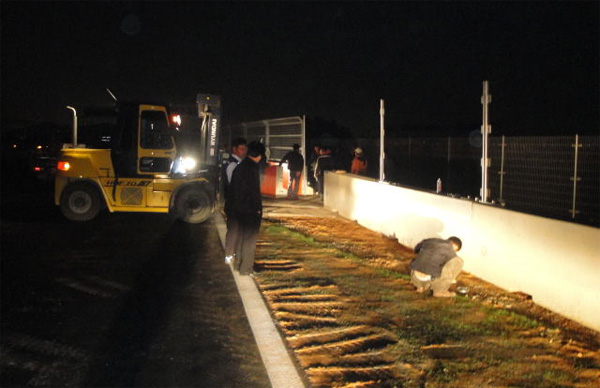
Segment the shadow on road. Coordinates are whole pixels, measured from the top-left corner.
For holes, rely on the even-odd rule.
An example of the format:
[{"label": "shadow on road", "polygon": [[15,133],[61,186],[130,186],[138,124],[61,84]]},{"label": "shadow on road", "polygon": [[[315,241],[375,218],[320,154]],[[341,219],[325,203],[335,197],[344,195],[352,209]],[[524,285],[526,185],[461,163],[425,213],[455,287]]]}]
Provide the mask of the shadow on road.
[{"label": "shadow on road", "polygon": [[174,221],[169,231],[159,245],[159,249],[151,256],[141,270],[131,290],[113,321],[112,325],[98,352],[99,356],[92,364],[84,386],[108,387],[135,386],[136,377],[143,368],[154,339],[168,323],[174,304],[174,297],[189,285],[193,271],[194,259],[193,251],[197,246],[194,241],[203,241],[201,233],[206,233],[201,227]]}]

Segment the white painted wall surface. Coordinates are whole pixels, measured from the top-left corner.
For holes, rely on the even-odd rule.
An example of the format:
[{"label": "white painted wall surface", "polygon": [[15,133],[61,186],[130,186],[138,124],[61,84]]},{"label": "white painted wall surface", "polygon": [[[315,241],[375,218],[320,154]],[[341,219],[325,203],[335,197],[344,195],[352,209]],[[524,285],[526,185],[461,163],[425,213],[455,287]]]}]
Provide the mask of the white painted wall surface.
[{"label": "white painted wall surface", "polygon": [[510,291],[521,291],[531,295],[536,303],[596,330],[600,331],[600,229],[516,212],[470,201],[390,185],[352,175],[326,172],[324,206],[337,211],[341,216],[353,220],[372,230],[395,236],[404,245],[412,247],[425,238],[434,237],[447,238],[454,235],[462,238],[463,246],[460,255],[465,261],[465,270],[480,278]]}]

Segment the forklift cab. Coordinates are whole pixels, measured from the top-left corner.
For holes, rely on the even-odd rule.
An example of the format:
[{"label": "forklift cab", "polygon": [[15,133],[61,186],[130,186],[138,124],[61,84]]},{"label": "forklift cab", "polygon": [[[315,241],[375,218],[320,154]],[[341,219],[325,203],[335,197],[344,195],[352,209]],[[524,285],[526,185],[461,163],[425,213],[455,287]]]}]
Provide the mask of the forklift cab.
[{"label": "forklift cab", "polygon": [[111,149],[111,158],[116,177],[139,177],[169,174],[176,154],[176,147],[170,130],[167,112],[164,106],[148,105],[129,103],[118,103],[115,107],[85,110],[83,115],[81,128],[82,140],[86,148],[101,149]]}]

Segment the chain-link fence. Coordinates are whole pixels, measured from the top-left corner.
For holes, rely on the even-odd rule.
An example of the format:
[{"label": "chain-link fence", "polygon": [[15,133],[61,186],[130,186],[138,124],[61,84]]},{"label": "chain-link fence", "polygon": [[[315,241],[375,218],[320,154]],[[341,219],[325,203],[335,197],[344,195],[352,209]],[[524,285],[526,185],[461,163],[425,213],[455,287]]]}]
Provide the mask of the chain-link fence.
[{"label": "chain-link fence", "polygon": [[561,219],[569,219],[588,224],[598,224],[600,216],[600,179],[599,136],[566,136],[544,137],[499,137],[491,138],[489,151],[492,162],[489,172],[489,183],[493,199],[505,204],[507,208]]},{"label": "chain-link fence", "polygon": [[[490,199],[508,209],[591,225],[600,226],[600,136],[579,136],[489,137],[489,155],[491,162],[489,169],[488,185],[491,192]],[[385,180],[410,187],[435,191],[438,177],[442,180],[443,192],[461,197],[475,198],[480,196],[481,180],[481,139],[477,135],[472,137],[392,138],[386,140]],[[368,151],[372,167],[378,165],[379,145],[376,139],[360,139],[359,144]]]}]

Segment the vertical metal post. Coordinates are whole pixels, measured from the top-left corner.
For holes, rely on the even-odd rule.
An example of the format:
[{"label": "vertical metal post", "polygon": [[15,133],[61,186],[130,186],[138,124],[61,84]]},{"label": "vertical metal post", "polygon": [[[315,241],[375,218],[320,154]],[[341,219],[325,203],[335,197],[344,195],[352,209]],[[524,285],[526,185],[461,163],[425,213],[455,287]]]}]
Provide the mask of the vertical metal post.
[{"label": "vertical metal post", "polygon": [[501,142],[501,165],[499,174],[500,174],[499,196],[499,201],[503,203],[503,182],[505,173],[504,170],[505,145],[505,137],[503,134]]},{"label": "vertical metal post", "polygon": [[304,114],[301,119],[301,149],[303,153],[305,163],[303,167],[301,183],[301,187],[303,195],[306,195],[308,186],[307,183],[307,175],[308,171],[307,168],[307,164],[309,153],[307,149],[306,138],[306,117]]},{"label": "vertical metal post", "polygon": [[66,108],[73,111],[73,122],[72,143],[72,148],[76,148],[77,146],[78,138],[78,120],[77,113],[75,108],[70,106],[67,106]]},{"label": "vertical metal post", "polygon": [[575,144],[572,146],[575,148],[574,155],[574,171],[572,179],[573,181],[573,190],[572,203],[572,207],[571,212],[573,220],[579,212],[576,209],[576,199],[577,181],[581,179],[578,176],[578,150],[583,145],[579,143],[579,137],[577,133],[575,136]]},{"label": "vertical metal post", "polygon": [[[445,180],[446,178],[446,184],[445,182],[446,188],[450,187],[448,185],[450,181],[450,170],[451,150],[451,138],[452,137],[448,136],[447,141],[447,168],[446,175]],[[448,191],[448,189],[445,190]]]},{"label": "vertical metal post", "polygon": [[384,140],[385,136],[384,119],[385,110],[384,107],[384,100],[380,98],[380,163],[379,182],[383,182],[385,178],[384,167],[385,157]]},{"label": "vertical metal post", "polygon": [[482,203],[488,203],[489,194],[488,183],[488,168],[490,164],[488,156],[488,136],[491,132],[491,126],[488,121],[488,106],[491,101],[491,97],[489,94],[489,86],[488,81],[483,81],[483,94],[481,100],[483,107],[483,123],[481,128],[482,138],[482,157],[481,161],[482,177],[481,192],[480,194]]},{"label": "vertical metal post", "polygon": [[266,150],[266,158],[268,162],[271,153],[270,148],[270,126],[269,121],[263,121],[263,122],[265,126],[265,138],[264,143]]}]

